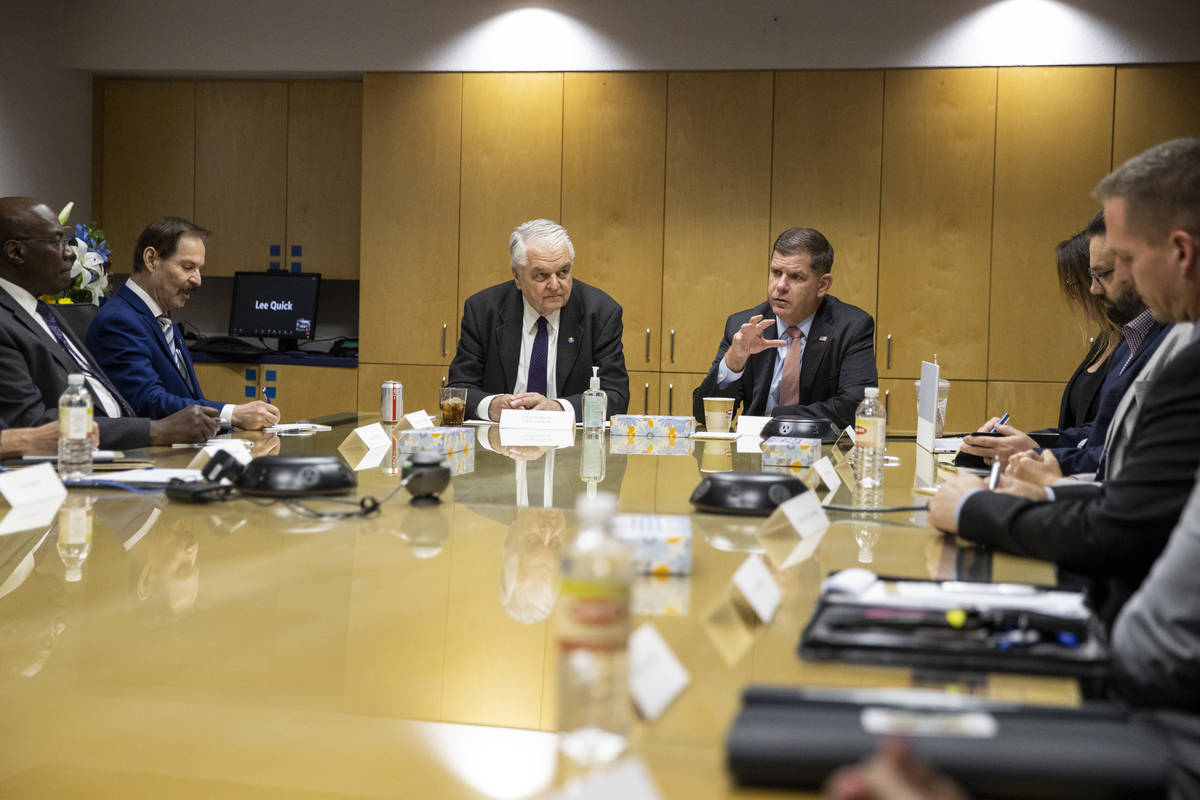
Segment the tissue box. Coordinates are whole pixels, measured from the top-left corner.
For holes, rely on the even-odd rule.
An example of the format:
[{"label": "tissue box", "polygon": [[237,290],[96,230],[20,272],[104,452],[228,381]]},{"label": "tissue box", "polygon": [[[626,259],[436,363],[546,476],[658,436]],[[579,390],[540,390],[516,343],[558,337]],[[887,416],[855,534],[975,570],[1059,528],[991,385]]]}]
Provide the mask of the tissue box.
[{"label": "tissue box", "polygon": [[689,518],[684,516],[634,514],[630,515],[615,515],[613,522],[613,530],[622,540],[632,543],[634,550],[633,558],[635,571],[642,574],[659,575],[690,575],[692,566],[691,547],[691,523]]},{"label": "tissue box", "polygon": [[690,608],[690,577],[666,575],[642,575],[636,577],[631,588],[631,610],[634,615],[674,616],[687,616]]},{"label": "tissue box", "polygon": [[696,431],[696,420],[689,416],[637,415],[620,414],[612,416],[611,421],[610,435],[614,437],[667,437],[676,438],[689,437]]},{"label": "tissue box", "polygon": [[650,437],[632,437],[621,435],[609,439],[611,453],[628,455],[639,454],[664,455],[692,455],[695,445],[694,440],[688,437],[678,438]]},{"label": "tissue box", "polygon": [[413,452],[420,450],[432,450],[445,454],[453,450],[460,451],[472,445],[474,429],[466,426],[441,426],[429,428],[400,430],[394,433],[398,451]]},{"label": "tissue box", "polygon": [[769,437],[762,445],[762,465],[767,466],[782,466],[794,468],[806,468],[811,466],[820,458],[822,442],[820,438]]},{"label": "tissue box", "polygon": [[475,467],[475,452],[474,443],[472,442],[464,447],[457,447],[449,449],[445,454],[447,464],[451,471],[452,477],[473,472]]}]

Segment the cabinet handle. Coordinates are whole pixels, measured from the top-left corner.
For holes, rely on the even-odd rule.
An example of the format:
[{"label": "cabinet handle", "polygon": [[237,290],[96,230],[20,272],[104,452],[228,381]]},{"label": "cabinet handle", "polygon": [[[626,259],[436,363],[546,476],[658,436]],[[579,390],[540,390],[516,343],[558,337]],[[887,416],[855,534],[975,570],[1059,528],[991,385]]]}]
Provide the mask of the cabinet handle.
[{"label": "cabinet handle", "polygon": [[673,384],[669,384],[668,405],[668,415],[673,415]]},{"label": "cabinet handle", "polygon": [[447,337],[447,324],[443,324],[442,330],[441,345],[441,354],[443,358],[447,355],[446,349]]},{"label": "cabinet handle", "polygon": [[441,387],[444,388],[446,387],[447,379],[446,375],[441,378]]},{"label": "cabinet handle", "polygon": [[650,361],[651,333],[651,328],[647,328],[645,334],[646,332],[645,351],[645,360],[648,364]]},{"label": "cabinet handle", "polygon": [[892,367],[892,335],[888,333],[886,341],[886,368],[890,370]]},{"label": "cabinet handle", "polygon": [[670,335],[670,362],[673,363],[675,362],[675,330],[671,328]]},{"label": "cabinet handle", "polygon": [[890,390],[885,390],[885,419],[889,417],[890,403]]},{"label": "cabinet handle", "polygon": [[643,413],[648,414],[649,412],[648,404],[649,400],[649,384],[645,382],[644,387],[644,392]]}]

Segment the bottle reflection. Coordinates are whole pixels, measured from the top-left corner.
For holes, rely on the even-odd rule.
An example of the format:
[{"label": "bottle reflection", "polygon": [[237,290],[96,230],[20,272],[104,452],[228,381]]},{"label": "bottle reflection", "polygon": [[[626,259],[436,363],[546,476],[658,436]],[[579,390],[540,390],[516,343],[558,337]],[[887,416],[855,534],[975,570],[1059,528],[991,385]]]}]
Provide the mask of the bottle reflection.
[{"label": "bottle reflection", "polygon": [[56,548],[65,568],[65,580],[72,583],[81,581],[83,566],[91,550],[93,530],[93,519],[92,498],[85,495],[69,494],[58,511]]},{"label": "bottle reflection", "polygon": [[66,585],[56,574],[51,553],[52,528],[42,531],[27,531],[0,536],[0,685],[10,676],[31,678],[42,672],[66,626]]},{"label": "bottle reflection", "polygon": [[604,480],[606,468],[606,449],[604,437],[585,436],[582,441],[582,450],[580,460],[580,476],[586,486],[586,492],[588,497],[595,497],[598,484]]},{"label": "bottle reflection", "polygon": [[504,543],[499,593],[502,606],[513,619],[523,624],[535,624],[548,618],[553,611],[558,594],[559,574],[563,532],[566,524],[565,515],[561,509],[547,508],[520,508],[509,528]]}]

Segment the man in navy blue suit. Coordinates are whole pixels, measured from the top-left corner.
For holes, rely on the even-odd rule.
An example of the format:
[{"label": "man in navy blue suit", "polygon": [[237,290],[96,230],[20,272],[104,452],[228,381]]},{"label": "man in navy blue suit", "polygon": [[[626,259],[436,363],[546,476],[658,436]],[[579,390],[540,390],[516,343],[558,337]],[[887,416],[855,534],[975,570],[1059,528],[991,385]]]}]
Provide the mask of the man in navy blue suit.
[{"label": "man in navy blue suit", "polygon": [[222,426],[255,430],[278,423],[279,409],[261,400],[237,405],[208,400],[201,391],[187,346],[168,314],[184,305],[201,283],[201,271],[205,261],[205,241],[211,232],[177,217],[161,217],[150,224],[139,237],[134,253],[132,276],[97,313],[88,330],[86,344],[107,375],[138,414],[157,419],[196,403],[219,410]]}]

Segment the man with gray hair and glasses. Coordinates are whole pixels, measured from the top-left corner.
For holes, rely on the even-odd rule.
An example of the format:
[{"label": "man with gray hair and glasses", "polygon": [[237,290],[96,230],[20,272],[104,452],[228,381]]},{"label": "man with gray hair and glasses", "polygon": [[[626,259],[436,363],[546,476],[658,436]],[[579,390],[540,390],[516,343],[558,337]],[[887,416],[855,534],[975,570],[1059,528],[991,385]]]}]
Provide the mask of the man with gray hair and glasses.
[{"label": "man with gray hair and glasses", "polygon": [[582,394],[588,387],[593,365],[599,368],[601,388],[607,395],[607,415],[624,413],[628,405],[628,377],[622,350],[622,307],[603,291],[573,278],[574,246],[564,226],[546,219],[533,219],[515,228],[508,241],[513,279],[478,292],[466,299],[456,355],[450,366],[448,386],[467,388],[467,411],[479,419],[497,421],[503,409],[566,410],[582,421]]}]

